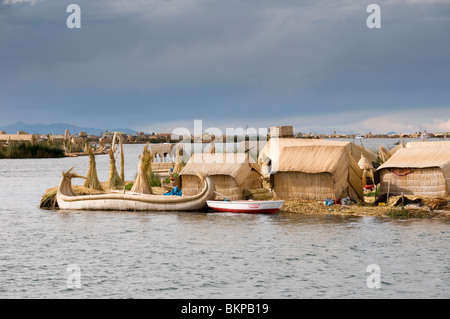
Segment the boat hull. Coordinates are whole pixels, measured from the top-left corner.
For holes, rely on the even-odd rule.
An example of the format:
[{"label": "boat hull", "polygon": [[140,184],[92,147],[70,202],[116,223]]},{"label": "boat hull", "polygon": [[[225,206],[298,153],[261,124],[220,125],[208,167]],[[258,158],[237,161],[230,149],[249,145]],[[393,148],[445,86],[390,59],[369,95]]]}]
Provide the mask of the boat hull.
[{"label": "boat hull", "polygon": [[204,188],[199,194],[191,196],[155,195],[147,194],[112,193],[93,195],[78,195],[73,191],[70,178],[64,175],[58,188],[57,197],[58,207],[63,210],[80,210],[103,211],[180,211],[184,212],[193,211],[198,211],[207,208],[206,201],[215,197],[214,189],[214,184],[209,176],[204,177]]},{"label": "boat hull", "polygon": [[242,213],[251,214],[273,214],[280,210],[284,202],[285,201],[235,201],[231,202],[225,201],[207,201],[208,206],[215,211],[220,212]]},{"label": "boat hull", "polygon": [[[168,202],[164,203],[152,202],[151,203],[139,201],[138,195],[136,198],[125,199],[118,197],[117,198],[111,197],[103,199],[102,198],[94,199],[86,199],[74,202],[70,202],[58,200],[58,205],[60,209],[67,210],[78,210],[101,211],[168,211],[166,212],[175,211],[198,211],[206,208],[206,202],[201,200],[196,201],[196,203],[188,202],[182,202],[178,203],[174,202]],[[156,195],[152,199],[156,199],[160,196]],[[169,198],[165,198],[161,200],[166,200]]]}]

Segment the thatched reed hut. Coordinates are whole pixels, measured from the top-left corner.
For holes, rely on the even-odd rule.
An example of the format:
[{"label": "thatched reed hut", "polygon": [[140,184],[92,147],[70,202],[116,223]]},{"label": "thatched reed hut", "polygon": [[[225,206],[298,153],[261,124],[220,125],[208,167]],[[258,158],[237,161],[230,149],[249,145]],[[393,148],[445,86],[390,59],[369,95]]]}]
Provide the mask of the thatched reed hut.
[{"label": "thatched reed hut", "polygon": [[270,179],[275,198],[282,199],[297,199],[314,200],[337,199],[348,196],[353,199],[362,201],[363,197],[362,170],[345,145],[314,145],[304,146],[293,146],[283,147],[281,150],[278,163],[274,164]]},{"label": "thatched reed hut", "polygon": [[21,131],[16,134],[6,134],[2,132],[0,135],[0,142],[4,142],[9,143],[13,142],[28,143],[34,143],[38,140],[39,136],[36,134],[29,134]]},{"label": "thatched reed hut", "polygon": [[[150,146],[151,154],[152,152],[154,159],[155,164],[157,159],[155,155],[158,155],[161,162],[172,162],[172,154],[175,144],[168,144],[162,143],[164,144],[151,144]],[[167,159],[168,154],[170,156],[170,160]]]},{"label": "thatched reed hut", "polygon": [[258,157],[258,161],[261,166],[262,174],[269,174],[270,166],[272,165],[272,161],[276,161],[280,156],[281,151],[284,147],[301,146],[336,146],[345,147],[357,163],[363,155],[370,162],[377,162],[377,156],[375,153],[368,149],[349,141],[342,141],[323,139],[312,139],[290,138],[270,138],[267,143],[261,151]]},{"label": "thatched reed hut", "polygon": [[173,160],[173,156],[176,149],[177,144],[168,144],[165,143],[161,144],[150,144],[150,150],[152,155],[152,159],[151,168],[154,173],[162,177],[168,176],[173,168],[175,164]]},{"label": "thatched reed hut", "polygon": [[412,147],[400,149],[386,162],[377,169],[376,178],[380,183],[380,194],[398,195],[402,195],[428,196],[432,197],[437,196],[448,196],[450,188],[450,148],[444,147]]},{"label": "thatched reed hut", "polygon": [[[188,162],[180,172],[181,182],[181,187],[184,195],[193,195],[199,193],[203,187],[202,183],[197,174],[202,173],[210,176],[218,193],[237,200],[245,199],[245,189],[258,189],[262,188],[262,181],[258,164],[249,163],[248,154],[234,154],[230,153],[224,154],[220,153],[208,154],[203,154],[197,153],[192,155]],[[224,199],[223,196],[217,195],[215,199],[220,200]]]}]

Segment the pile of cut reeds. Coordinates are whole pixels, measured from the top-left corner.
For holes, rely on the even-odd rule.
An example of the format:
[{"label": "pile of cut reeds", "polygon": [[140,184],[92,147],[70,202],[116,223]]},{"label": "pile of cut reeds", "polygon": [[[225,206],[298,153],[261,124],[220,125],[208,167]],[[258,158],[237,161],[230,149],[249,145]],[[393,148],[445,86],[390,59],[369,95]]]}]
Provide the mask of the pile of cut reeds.
[{"label": "pile of cut reeds", "polygon": [[[40,203],[40,208],[45,209],[56,209],[58,208],[57,199],[57,192],[58,186],[47,189],[46,191],[42,197]],[[107,192],[103,191],[96,190],[79,185],[73,185],[73,190],[79,195],[85,195],[102,194]],[[107,183],[102,183],[103,188],[107,189]]]}]

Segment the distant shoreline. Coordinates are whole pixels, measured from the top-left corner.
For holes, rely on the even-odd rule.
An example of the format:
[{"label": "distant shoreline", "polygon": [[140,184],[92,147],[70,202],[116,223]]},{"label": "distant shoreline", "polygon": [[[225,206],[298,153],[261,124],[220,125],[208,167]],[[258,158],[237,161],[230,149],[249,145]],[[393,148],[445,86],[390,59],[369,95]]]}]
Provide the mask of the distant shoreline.
[{"label": "distant shoreline", "polygon": [[[80,156],[86,155],[81,148],[78,152],[70,153],[64,153],[64,149],[60,141],[52,142],[48,140],[31,141],[18,141],[10,142],[10,145],[0,139],[0,159],[42,158],[58,158]],[[384,144],[387,149],[403,142],[406,143],[411,140],[420,140],[420,137],[382,137],[376,136],[357,138],[338,136],[340,137],[326,135],[315,137],[295,137],[306,139],[322,139],[351,140],[357,144],[361,143],[365,147],[375,152],[378,151],[379,144],[368,143],[369,141],[374,142],[378,140],[389,140],[393,142]],[[149,145],[168,144],[175,144],[181,141],[168,141],[142,140],[136,141],[124,140],[122,144],[141,145],[149,144]],[[211,140],[204,140],[196,139],[187,144],[195,145],[199,143],[206,145],[211,143]],[[229,143],[230,141],[226,139],[222,141],[216,138],[214,141],[219,148],[221,144]],[[450,138],[445,138],[429,137],[428,141],[450,140]],[[88,137],[86,137],[89,144],[100,144],[98,140],[92,140]],[[245,141],[253,141],[258,142],[258,140],[246,137]],[[233,139],[230,143],[239,143],[239,140]],[[95,155],[107,154],[106,152],[96,154]]]}]

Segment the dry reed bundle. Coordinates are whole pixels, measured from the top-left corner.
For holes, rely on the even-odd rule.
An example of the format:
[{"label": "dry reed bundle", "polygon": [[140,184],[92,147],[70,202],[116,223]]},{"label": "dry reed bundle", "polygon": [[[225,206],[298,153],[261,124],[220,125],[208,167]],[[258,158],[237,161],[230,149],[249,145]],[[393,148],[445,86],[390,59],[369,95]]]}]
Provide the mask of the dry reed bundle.
[{"label": "dry reed bundle", "polygon": [[379,151],[378,155],[382,163],[386,162],[391,156],[390,152],[386,150],[386,148],[380,144]]},{"label": "dry reed bundle", "polygon": [[173,171],[175,173],[180,173],[183,168],[184,168],[185,164],[183,160],[183,149],[182,147],[177,145],[176,154],[175,163]]},{"label": "dry reed bundle", "polygon": [[89,165],[87,175],[85,180],[83,184],[83,187],[90,188],[96,190],[103,190],[103,189],[98,179],[96,168],[96,165],[95,158],[93,150],[91,146],[88,146],[89,160]]},{"label": "dry reed bundle", "polygon": [[[58,207],[57,198],[57,191],[58,187],[57,186],[52,188],[47,189],[43,196],[42,197],[40,203],[40,208],[45,209],[56,209],[60,207]],[[98,190],[93,190],[93,189],[78,185],[73,185],[73,189],[76,194],[81,195],[87,195],[102,194],[106,192]],[[108,185],[103,185],[106,183],[103,183],[102,187],[106,189]]]},{"label": "dry reed bundle", "polygon": [[124,157],[123,146],[122,135],[119,135],[120,150],[121,156],[121,170],[120,177],[123,182],[125,181],[124,168]]},{"label": "dry reed bundle", "polygon": [[108,179],[109,188],[112,189],[116,188],[120,186],[123,186],[124,182],[123,181],[119,175],[116,167],[114,153],[112,149],[111,148],[109,152],[110,162],[110,167]]},{"label": "dry reed bundle", "polygon": [[64,138],[65,140],[69,140],[70,138],[70,134],[68,129],[66,129],[64,134]]},{"label": "dry reed bundle", "polygon": [[389,150],[389,155],[392,156],[396,153],[399,149],[406,148],[406,144],[407,143],[403,142]]},{"label": "dry reed bundle", "polygon": [[98,153],[102,153],[105,152],[106,148],[106,145],[100,145],[97,150]]},{"label": "dry reed bundle", "polygon": [[423,198],[422,201],[425,205],[429,206],[433,209],[442,209],[447,208],[449,207],[450,199],[450,198],[446,197],[434,197],[430,198]]},{"label": "dry reed bundle", "polygon": [[213,135],[212,134],[211,139],[209,151],[212,155],[213,154],[216,152],[215,147],[215,136]]},{"label": "dry reed bundle", "polygon": [[[124,185],[124,162],[123,153],[122,140],[122,136],[116,132],[113,137],[111,148],[109,152],[110,160],[110,168],[108,180],[109,188],[111,189],[119,187]],[[116,146],[115,146],[117,137],[119,140],[119,142],[121,150],[121,175],[120,177],[118,173],[116,167],[114,154],[115,152]]]},{"label": "dry reed bundle", "polygon": [[138,172],[136,180],[131,190],[132,192],[148,194],[152,194],[152,189],[150,185],[149,180],[151,173],[151,169],[152,155],[148,149],[149,144],[147,143],[145,146],[138,165]]},{"label": "dry reed bundle", "polygon": [[84,141],[84,153],[88,153],[88,147],[89,143],[87,138],[85,138]]},{"label": "dry reed bundle", "polygon": [[43,196],[42,197],[40,203],[40,208],[47,209],[55,209],[58,207],[57,200],[57,196],[56,198],[57,192],[57,187],[52,187],[54,188],[47,189]]},{"label": "dry reed bundle", "polygon": [[392,196],[389,201],[391,206],[399,206],[403,204],[406,205],[411,204],[421,204],[422,206],[429,207],[432,209],[445,209],[448,205],[450,198],[444,197],[435,197],[413,196],[408,196],[410,197],[402,196]]}]

